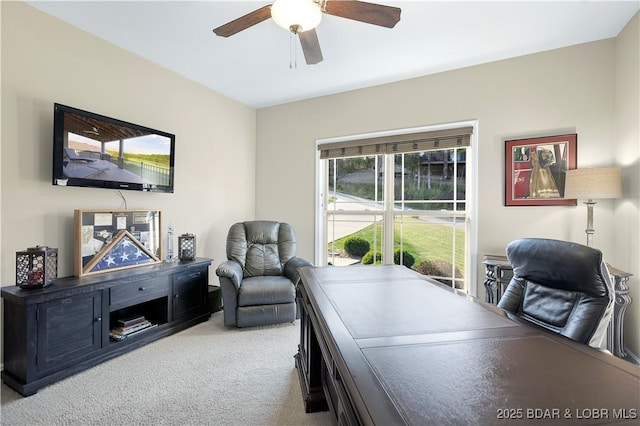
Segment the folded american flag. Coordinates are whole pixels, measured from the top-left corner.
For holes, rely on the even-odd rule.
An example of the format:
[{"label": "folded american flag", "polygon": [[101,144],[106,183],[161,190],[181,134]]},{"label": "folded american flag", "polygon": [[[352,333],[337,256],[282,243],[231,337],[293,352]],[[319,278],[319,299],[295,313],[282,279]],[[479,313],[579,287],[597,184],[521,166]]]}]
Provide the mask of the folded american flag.
[{"label": "folded american flag", "polygon": [[153,262],[156,260],[142,249],[134,242],[129,234],[125,232],[117,242],[102,257],[93,267],[90,271],[96,271],[143,264]]}]

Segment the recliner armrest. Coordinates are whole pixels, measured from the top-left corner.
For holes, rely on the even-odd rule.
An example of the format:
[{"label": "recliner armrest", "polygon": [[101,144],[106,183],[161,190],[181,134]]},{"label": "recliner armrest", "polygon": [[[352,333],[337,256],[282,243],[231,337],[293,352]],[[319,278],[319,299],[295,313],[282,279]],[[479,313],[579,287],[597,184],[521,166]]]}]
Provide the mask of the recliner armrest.
[{"label": "recliner armrest", "polygon": [[284,275],[292,281],[295,286],[297,286],[299,279],[299,275],[297,271],[300,268],[306,266],[313,266],[310,262],[304,259],[297,257],[293,257],[285,264],[284,271]]},{"label": "recliner armrest", "polygon": [[216,270],[217,276],[221,277],[225,277],[231,280],[231,281],[238,290],[243,277],[243,273],[242,268],[240,264],[232,260],[228,260],[221,263]]}]

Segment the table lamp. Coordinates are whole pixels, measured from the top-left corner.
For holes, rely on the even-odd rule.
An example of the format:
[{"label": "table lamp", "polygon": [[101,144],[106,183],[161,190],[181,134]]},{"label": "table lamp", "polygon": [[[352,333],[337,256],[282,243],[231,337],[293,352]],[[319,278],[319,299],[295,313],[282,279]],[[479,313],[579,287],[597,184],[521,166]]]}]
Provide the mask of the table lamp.
[{"label": "table lamp", "polygon": [[593,207],[596,203],[593,199],[606,199],[621,198],[623,194],[622,192],[621,169],[618,167],[607,167],[605,168],[586,168],[567,170],[566,175],[564,198],[569,199],[588,199],[584,202],[587,206],[587,228],[585,231],[587,235],[587,246],[592,247],[593,243],[593,235],[595,232],[593,228]]}]

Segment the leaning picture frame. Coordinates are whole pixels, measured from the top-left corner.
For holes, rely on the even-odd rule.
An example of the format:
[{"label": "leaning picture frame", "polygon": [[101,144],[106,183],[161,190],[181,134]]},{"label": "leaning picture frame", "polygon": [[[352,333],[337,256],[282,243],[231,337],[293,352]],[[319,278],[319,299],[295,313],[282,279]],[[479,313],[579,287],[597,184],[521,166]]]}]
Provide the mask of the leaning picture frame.
[{"label": "leaning picture frame", "polygon": [[505,140],[505,206],[577,205],[577,199],[564,199],[564,193],[566,170],[576,169],[577,155],[577,134],[566,134],[562,135],[509,140]]},{"label": "leaning picture frame", "polygon": [[74,264],[74,273],[77,277],[149,265],[162,262],[161,214],[160,210],[74,210],[75,251]]}]

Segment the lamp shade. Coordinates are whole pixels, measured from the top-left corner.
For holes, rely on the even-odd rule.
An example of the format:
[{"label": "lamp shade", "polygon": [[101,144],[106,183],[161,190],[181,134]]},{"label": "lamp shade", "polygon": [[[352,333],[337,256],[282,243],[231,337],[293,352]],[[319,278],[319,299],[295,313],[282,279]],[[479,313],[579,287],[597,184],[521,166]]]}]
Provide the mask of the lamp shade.
[{"label": "lamp shade", "polygon": [[623,194],[622,190],[621,169],[618,167],[608,167],[604,168],[585,168],[568,170],[566,174],[564,198],[571,199],[602,199],[621,198]]},{"label": "lamp shade", "polygon": [[320,22],[322,17],[322,13],[319,6],[311,0],[276,0],[271,7],[271,14],[274,21],[280,26],[288,31],[303,32],[315,28]]}]

